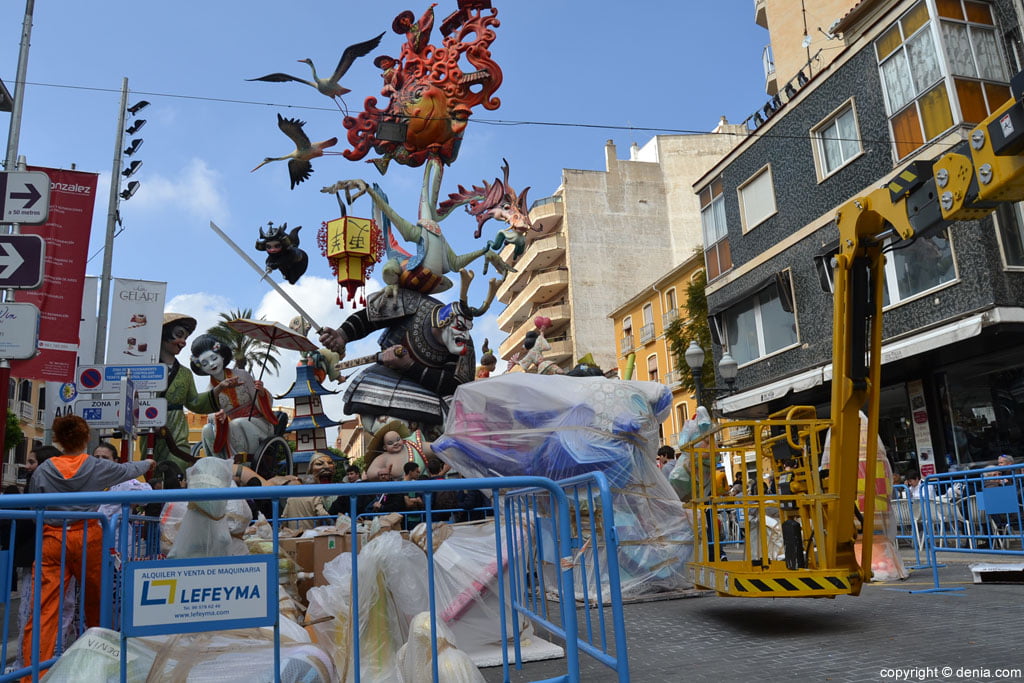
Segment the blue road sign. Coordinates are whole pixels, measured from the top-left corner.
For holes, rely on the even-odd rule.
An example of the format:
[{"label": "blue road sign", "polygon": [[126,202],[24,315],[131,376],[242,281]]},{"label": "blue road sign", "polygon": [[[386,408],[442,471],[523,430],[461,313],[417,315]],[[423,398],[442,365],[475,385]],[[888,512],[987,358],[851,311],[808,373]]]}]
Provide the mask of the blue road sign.
[{"label": "blue road sign", "polygon": [[77,384],[81,391],[87,393],[116,393],[120,391],[120,380],[130,373],[135,386],[135,390],[139,392],[156,392],[166,390],[168,366],[161,364],[152,365],[101,365],[79,366],[76,377]]}]

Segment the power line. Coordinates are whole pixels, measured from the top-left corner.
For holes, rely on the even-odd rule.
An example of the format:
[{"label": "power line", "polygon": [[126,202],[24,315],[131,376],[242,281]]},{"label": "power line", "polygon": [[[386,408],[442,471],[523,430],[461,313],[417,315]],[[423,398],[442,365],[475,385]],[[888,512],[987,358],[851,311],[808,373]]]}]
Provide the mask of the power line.
[{"label": "power line", "polygon": [[[490,119],[475,117],[470,120],[478,124],[505,127],[529,126],[542,127],[591,129],[622,131],[637,131],[683,135],[709,135],[711,131],[695,129],[647,126],[525,120]],[[288,108],[314,111],[337,112],[336,108],[223,98],[150,91],[132,90],[131,95],[214,102],[252,106]],[[756,130],[748,130],[744,132],[720,131],[716,135],[728,135],[742,138],[755,137],[760,138],[806,140],[816,138],[811,133],[790,135],[774,132],[760,133]],[[120,93],[118,89],[50,83],[34,82],[25,81],[25,85],[97,92]],[[828,138],[829,140],[884,144],[916,143],[916,140],[898,140],[886,138],[860,138]],[[406,115],[407,119],[441,120],[435,117],[421,117]],[[958,142],[949,142],[947,146],[955,146]]]}]

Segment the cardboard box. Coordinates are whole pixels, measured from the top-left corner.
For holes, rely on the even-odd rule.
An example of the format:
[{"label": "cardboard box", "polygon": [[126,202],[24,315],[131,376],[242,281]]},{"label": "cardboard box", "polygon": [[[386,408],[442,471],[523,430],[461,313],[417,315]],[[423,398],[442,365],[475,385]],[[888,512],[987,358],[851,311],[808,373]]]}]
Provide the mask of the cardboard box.
[{"label": "cardboard box", "polygon": [[[325,564],[343,553],[353,551],[352,539],[350,534],[327,533],[313,538],[312,551],[312,570],[314,574],[314,586],[320,586],[328,584],[323,575],[323,568]],[[365,534],[357,534],[355,552],[358,552],[365,540]]]},{"label": "cardboard box", "polygon": [[308,538],[281,538],[279,541],[279,547],[281,551],[299,567],[300,571],[312,572],[314,567],[314,539]]},{"label": "cardboard box", "polygon": [[404,516],[399,513],[391,513],[386,515],[382,515],[378,517],[379,528],[382,533],[388,531],[398,531],[402,529],[404,521]]}]

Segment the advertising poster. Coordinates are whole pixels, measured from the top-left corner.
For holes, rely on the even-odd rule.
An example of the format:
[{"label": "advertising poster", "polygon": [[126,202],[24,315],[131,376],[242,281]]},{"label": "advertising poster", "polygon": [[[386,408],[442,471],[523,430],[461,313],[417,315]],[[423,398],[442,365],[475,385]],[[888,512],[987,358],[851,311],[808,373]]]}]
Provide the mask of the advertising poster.
[{"label": "advertising poster", "polygon": [[126,613],[122,624],[127,636],[141,636],[253,627],[273,624],[276,617],[276,599],[271,601],[270,586],[277,583],[276,564],[268,554],[250,557],[222,557],[133,562],[126,565]]},{"label": "advertising poster", "polygon": [[166,283],[140,280],[114,279],[107,339],[106,363],[110,365],[117,364],[149,364],[159,362],[160,342],[164,306],[166,294]]},{"label": "advertising poster", "polygon": [[76,171],[29,167],[29,171],[43,171],[50,177],[50,206],[48,222],[40,226],[22,225],[21,233],[40,235],[45,240],[45,258],[43,284],[39,289],[18,291],[16,301],[34,304],[40,312],[39,353],[33,358],[12,363],[11,374],[16,377],[57,382],[73,381],[79,342],[79,331],[87,255],[97,186],[98,174]]},{"label": "advertising poster", "polygon": [[924,396],[923,381],[915,380],[907,383],[907,389],[910,402],[913,425],[913,432],[918,452],[919,471],[922,477],[936,473],[936,466],[934,458],[934,450],[930,435],[929,418]]}]

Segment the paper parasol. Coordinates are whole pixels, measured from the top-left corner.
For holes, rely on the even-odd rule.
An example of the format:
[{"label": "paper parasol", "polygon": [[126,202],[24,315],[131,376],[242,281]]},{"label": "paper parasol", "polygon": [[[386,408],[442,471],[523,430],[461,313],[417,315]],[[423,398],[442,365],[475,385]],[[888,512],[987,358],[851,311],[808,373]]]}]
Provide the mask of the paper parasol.
[{"label": "paper parasol", "polygon": [[317,346],[306,337],[277,322],[261,320],[237,319],[224,323],[228,327],[258,341],[281,348],[308,352],[317,351]]}]

